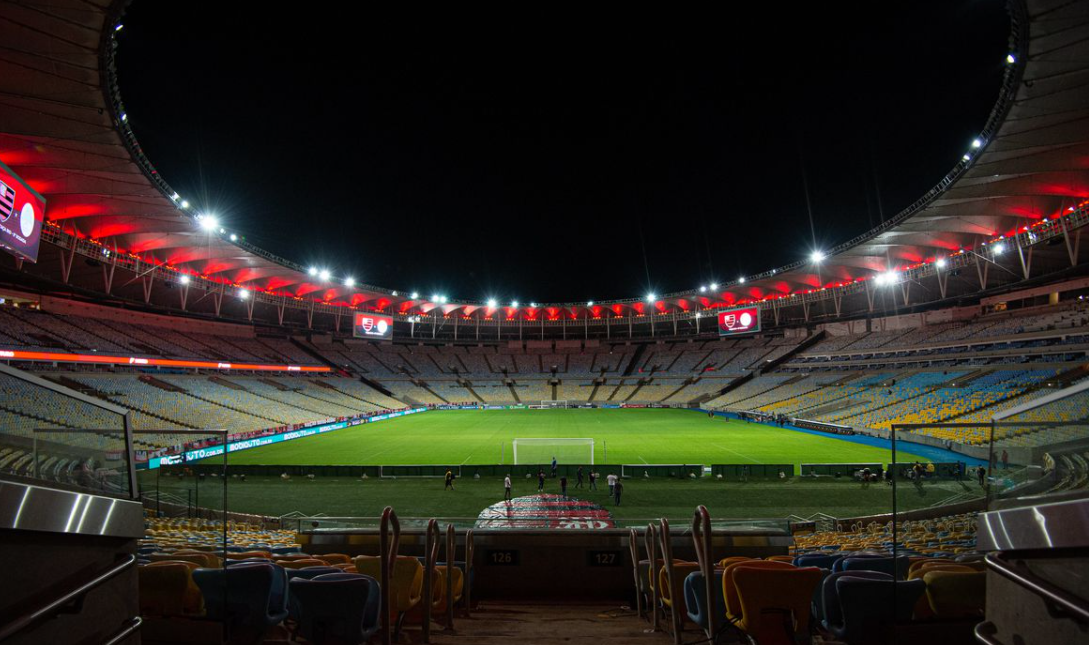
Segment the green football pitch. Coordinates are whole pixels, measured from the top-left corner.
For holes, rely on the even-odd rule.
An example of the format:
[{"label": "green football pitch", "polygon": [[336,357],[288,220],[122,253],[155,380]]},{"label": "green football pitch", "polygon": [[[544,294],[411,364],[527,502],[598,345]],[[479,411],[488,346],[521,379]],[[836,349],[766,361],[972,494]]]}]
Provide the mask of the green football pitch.
[{"label": "green football pitch", "polygon": [[[229,454],[229,463],[271,465],[420,465],[513,464],[513,440],[553,438],[592,439],[594,464],[788,464],[815,463],[888,463],[891,451],[826,436],[714,417],[688,410],[664,409],[558,409],[554,410],[466,410],[432,411]],[[589,443],[528,445],[520,440],[518,463],[547,463],[553,454],[563,463],[589,463]],[[917,460],[917,456],[901,452],[898,462]],[[210,458],[209,463],[218,463],[221,458]]]}]

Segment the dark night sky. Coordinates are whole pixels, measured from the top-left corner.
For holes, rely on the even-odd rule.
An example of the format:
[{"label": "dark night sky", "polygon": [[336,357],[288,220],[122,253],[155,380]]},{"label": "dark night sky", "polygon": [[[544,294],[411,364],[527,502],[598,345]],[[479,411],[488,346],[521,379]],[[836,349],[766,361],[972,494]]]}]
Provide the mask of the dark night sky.
[{"label": "dark night sky", "polygon": [[118,56],[121,88],[130,122],[150,158],[174,189],[254,244],[301,263],[322,266],[371,284],[462,298],[552,302],[623,298],[681,290],[779,266],[808,255],[813,246],[802,178],[807,173],[818,245],[826,249],[879,223],[878,199],[887,218],[915,200],[952,168],[987,118],[999,90],[1010,25],[999,0],[892,3],[815,3],[807,10],[774,3],[742,13],[633,14],[629,8],[599,15],[553,6],[438,15],[416,6],[403,15],[268,11],[269,3],[230,3],[232,14],[220,3],[137,0],[127,13]]}]

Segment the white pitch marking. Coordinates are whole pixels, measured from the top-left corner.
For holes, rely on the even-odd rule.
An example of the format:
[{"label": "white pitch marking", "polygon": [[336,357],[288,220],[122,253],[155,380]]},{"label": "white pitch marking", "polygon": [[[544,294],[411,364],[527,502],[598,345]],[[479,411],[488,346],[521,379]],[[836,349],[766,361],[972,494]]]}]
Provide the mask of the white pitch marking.
[{"label": "white pitch marking", "polygon": [[736,451],[717,444],[709,444],[711,445],[725,451],[732,453],[750,461],[757,464],[761,464],[762,462],[742,453]]}]

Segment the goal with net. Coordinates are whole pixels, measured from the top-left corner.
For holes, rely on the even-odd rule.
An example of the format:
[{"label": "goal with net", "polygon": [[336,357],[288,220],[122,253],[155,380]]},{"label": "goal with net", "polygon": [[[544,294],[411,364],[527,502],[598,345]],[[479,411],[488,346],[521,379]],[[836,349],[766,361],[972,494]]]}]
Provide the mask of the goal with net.
[{"label": "goal with net", "polygon": [[529,409],[555,409],[559,408],[564,409],[569,408],[567,400],[542,400],[539,405],[529,405]]},{"label": "goal with net", "polygon": [[578,464],[593,465],[595,440],[591,438],[515,438],[513,442],[513,456],[515,464],[538,464],[545,465],[550,464],[554,457],[561,464]]}]

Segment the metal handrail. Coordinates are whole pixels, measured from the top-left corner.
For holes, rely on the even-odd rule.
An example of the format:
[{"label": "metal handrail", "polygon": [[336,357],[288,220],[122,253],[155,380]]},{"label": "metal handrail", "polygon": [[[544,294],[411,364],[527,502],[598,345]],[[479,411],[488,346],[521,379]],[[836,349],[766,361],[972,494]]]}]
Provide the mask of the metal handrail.
[{"label": "metal handrail", "polygon": [[692,538],[701,572],[704,578],[705,588],[705,609],[708,620],[707,627],[705,631],[709,639],[713,639],[717,631],[717,616],[714,610],[714,564],[712,556],[712,543],[711,522],[709,513],[705,505],[699,505],[694,513],[692,524]]},{"label": "metal handrail", "polygon": [[471,611],[471,591],[472,587],[471,583],[472,577],[474,550],[474,533],[472,529],[466,530],[465,545],[465,576],[463,596],[465,617],[470,617]]},{"label": "metal handrail", "polygon": [[438,555],[439,537],[438,523],[436,519],[430,519],[425,534],[425,563],[423,597],[422,639],[424,643],[430,643],[430,627],[432,610],[433,584],[432,576],[435,570]]},{"label": "metal handrail", "polygon": [[135,616],[123,624],[122,628],[113,636],[108,640],[101,645],[118,645],[141,628],[143,620],[140,616]]},{"label": "metal handrail", "polygon": [[1056,607],[1061,611],[1051,613],[1065,616],[1081,624],[1089,624],[1089,601],[1079,597],[1049,582],[1031,571],[1022,564],[1015,564],[1007,561],[1000,552],[994,552],[986,555],[985,560],[987,567],[1020,586],[1043,598],[1049,606]]},{"label": "metal handrail", "polygon": [[453,523],[448,523],[446,534],[446,626],[447,630],[454,630],[453,615],[454,610],[453,585],[453,577],[454,561],[456,552],[455,529]]},{"label": "metal handrail", "polygon": [[[379,540],[380,544],[380,602],[382,641],[385,645],[392,645],[392,631],[390,621],[390,581],[399,548],[400,536],[400,525],[395,512],[391,506],[386,506],[381,519]],[[390,541],[391,526],[393,535]]]},{"label": "metal handrail", "polygon": [[81,601],[84,595],[136,565],[137,559],[134,554],[127,554],[111,567],[100,574],[19,617],[0,628],[0,643],[17,634],[42,619],[61,612],[66,605]]},{"label": "metal handrail", "polygon": [[656,632],[660,630],[659,593],[659,586],[654,579],[658,575],[657,566],[658,559],[657,554],[657,528],[653,522],[649,522],[644,537],[649,559],[648,568],[648,583],[652,591],[651,603],[652,625],[652,630]]},{"label": "metal handrail", "polygon": [[[681,645],[681,617],[679,613],[679,600],[677,596],[677,590],[673,588],[674,571],[673,552],[668,519],[663,517],[660,521],[659,541],[661,545],[663,564],[666,574],[666,583],[670,588],[670,597],[671,621],[674,645]],[[662,586],[660,578],[658,587]]]},{"label": "metal handrail", "polygon": [[629,529],[629,551],[632,563],[636,600],[636,610],[639,617],[645,617],[645,610],[642,593],[639,586],[639,555],[638,534],[633,527]]}]

